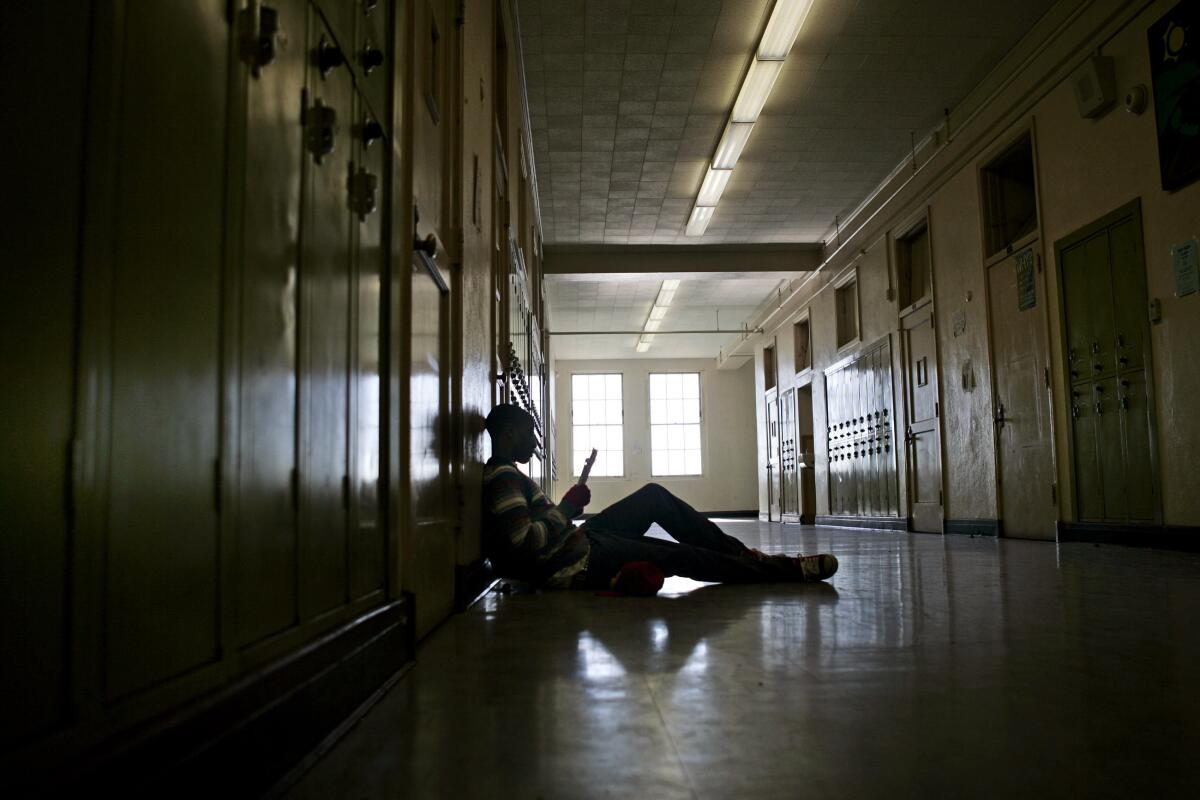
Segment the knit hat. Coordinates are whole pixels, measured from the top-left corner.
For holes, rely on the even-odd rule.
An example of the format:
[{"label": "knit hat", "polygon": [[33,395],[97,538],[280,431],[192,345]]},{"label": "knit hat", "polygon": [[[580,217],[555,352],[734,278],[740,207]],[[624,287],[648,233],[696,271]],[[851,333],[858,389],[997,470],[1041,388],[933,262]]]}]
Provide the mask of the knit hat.
[{"label": "knit hat", "polygon": [[621,567],[610,583],[611,591],[597,593],[602,596],[655,596],[664,584],[664,575],[661,569],[651,562],[646,561],[628,562]]}]

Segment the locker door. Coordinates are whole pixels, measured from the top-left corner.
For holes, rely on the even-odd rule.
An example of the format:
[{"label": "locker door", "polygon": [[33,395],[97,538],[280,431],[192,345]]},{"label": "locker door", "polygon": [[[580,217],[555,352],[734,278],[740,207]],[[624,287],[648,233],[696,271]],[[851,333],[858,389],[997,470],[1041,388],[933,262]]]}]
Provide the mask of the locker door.
[{"label": "locker door", "polygon": [[[1096,331],[1097,317],[1103,317],[1104,313],[1092,314],[1093,282],[1108,284],[1107,236],[1102,232],[1062,252],[1061,256],[1063,275],[1068,377],[1070,388],[1077,513],[1080,519],[1097,520],[1104,518],[1104,495],[1101,481],[1099,433],[1094,394],[1094,380],[1104,367],[1098,370],[1091,344],[1103,336],[1109,338],[1111,331],[1102,335]],[[1104,298],[1104,305],[1111,303],[1111,298]],[[1093,277],[1098,272],[1104,272],[1103,277]]]},{"label": "locker door", "polygon": [[[37,62],[37,80],[15,79],[6,83],[7,104],[27,120],[54,120],[53,157],[48,158],[43,125],[12,124],[4,132],[11,148],[5,156],[5,176],[10,186],[22,187],[20,202],[9,204],[5,220],[4,291],[0,293],[0,363],[5,364],[6,384],[0,395],[0,447],[7,456],[0,461],[0,605],[6,612],[0,628],[0,680],[5,697],[0,715],[0,751],[62,723],[67,713],[68,569],[69,535],[74,503],[66,476],[81,454],[75,440],[75,389],[81,184],[88,77],[89,11],[86,4],[0,3],[0,30],[17,32],[0,55],[4,75],[21,75]],[[55,58],[40,57],[53,50]]]},{"label": "locker door", "polygon": [[909,510],[914,531],[941,532],[943,512],[941,498],[942,486],[937,366],[932,312],[927,309],[905,317],[902,324],[904,339],[907,432],[906,437],[907,474],[909,483]]},{"label": "locker door", "polygon": [[273,4],[280,29],[274,59],[251,74],[247,68],[244,103],[246,168],[242,190],[243,215],[240,299],[237,562],[238,643],[244,646],[297,623],[296,591],[297,548],[293,477],[296,467],[296,293],[299,262],[301,177],[303,170],[302,92],[305,86],[308,10],[305,0],[277,0]]},{"label": "locker door", "polygon": [[780,405],[781,443],[781,470],[783,480],[781,510],[781,515],[792,517],[798,513],[798,488],[796,466],[796,461],[795,391],[790,389],[783,393]]},{"label": "locker door", "polygon": [[1054,480],[1053,452],[1049,426],[1048,392],[1044,372],[1046,357],[1044,312],[1044,292],[1040,272],[1034,267],[1034,305],[1024,310],[1019,309],[1017,261],[1038,248],[1036,243],[988,268],[989,304],[993,352],[995,422],[998,442],[999,509],[1005,534],[1021,538],[1054,539],[1057,513],[1051,491]]},{"label": "locker door", "polygon": [[226,99],[229,34],[224,0],[180,4],[144,3],[124,15],[120,58],[119,111],[116,115],[112,239],[110,437],[104,592],[106,697],[117,698],[209,663],[218,658],[218,522],[215,499],[218,487],[221,316],[220,309],[225,207]]},{"label": "locker door", "polygon": [[769,392],[765,399],[767,427],[767,462],[768,500],[768,519],[772,521],[779,521],[781,510],[781,477],[779,415],[778,401],[774,392]]},{"label": "locker door", "polygon": [[300,284],[301,298],[301,379],[300,436],[302,497],[301,506],[300,606],[302,619],[310,619],[345,603],[348,598],[347,571],[347,512],[350,491],[348,467],[348,411],[351,237],[347,187],[352,165],[351,77],[348,68],[334,56],[339,48],[318,14],[310,14],[309,42],[310,63],[306,104],[306,168]]},{"label": "locker door", "polygon": [[1124,474],[1125,520],[1149,522],[1157,520],[1159,506],[1155,469],[1149,446],[1152,437],[1154,408],[1151,403],[1144,370],[1137,370],[1124,375],[1118,379],[1116,404],[1120,410],[1122,430]]},{"label": "locker door", "polygon": [[411,518],[404,530],[404,586],[415,595],[417,636],[423,635],[452,611],[455,585],[454,513],[447,485],[449,477],[449,382],[454,379],[446,370],[449,347],[449,289],[444,270],[450,262],[445,243],[450,242],[448,208],[451,167],[448,157],[448,131],[455,118],[447,104],[449,26],[453,19],[444,0],[417,3],[413,8],[414,31],[412,124],[414,228],[417,247],[412,254],[410,309],[411,315],[409,397],[409,505]]},{"label": "locker door", "polygon": [[383,587],[385,564],[385,529],[379,517],[379,492],[381,437],[381,281],[383,262],[381,215],[376,208],[388,139],[374,137],[378,124],[360,95],[356,95],[356,164],[353,175],[355,214],[355,306],[353,394],[352,478],[354,489],[350,547],[350,597],[356,599]]}]

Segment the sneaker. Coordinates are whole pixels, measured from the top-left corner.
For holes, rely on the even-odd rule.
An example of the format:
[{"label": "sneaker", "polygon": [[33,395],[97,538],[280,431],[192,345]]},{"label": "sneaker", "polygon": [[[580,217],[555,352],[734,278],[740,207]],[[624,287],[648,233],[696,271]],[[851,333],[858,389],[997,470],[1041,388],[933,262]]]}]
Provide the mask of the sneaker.
[{"label": "sneaker", "polygon": [[798,556],[793,560],[801,569],[805,581],[825,581],[837,572],[839,565],[837,558],[829,553],[807,556]]}]

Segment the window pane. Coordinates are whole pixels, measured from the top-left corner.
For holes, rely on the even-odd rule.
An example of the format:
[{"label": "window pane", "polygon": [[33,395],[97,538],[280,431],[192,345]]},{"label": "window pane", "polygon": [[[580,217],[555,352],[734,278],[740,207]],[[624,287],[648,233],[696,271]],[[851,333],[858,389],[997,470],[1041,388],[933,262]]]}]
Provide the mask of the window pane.
[{"label": "window pane", "polygon": [[584,375],[572,375],[572,397],[578,399],[586,399],[588,383],[588,376]]},{"label": "window pane", "polygon": [[589,421],[589,414],[588,412],[589,406],[588,402],[576,398],[573,403],[573,422],[578,425],[586,425]]},{"label": "window pane", "polygon": [[606,376],[602,375],[589,375],[589,398],[594,400],[597,399],[603,399],[604,395],[605,381]]},{"label": "window pane", "polygon": [[701,455],[699,450],[687,450],[685,456],[687,474],[701,474]]},{"label": "window pane", "polygon": [[652,452],[652,474],[657,475],[665,475],[668,466],[667,461],[667,455],[665,451]]},{"label": "window pane", "polygon": [[673,425],[669,426],[668,441],[668,448],[672,450],[683,449],[685,443],[683,426]]},{"label": "window pane", "polygon": [[682,451],[672,450],[668,451],[669,469],[669,474],[683,474],[686,465],[684,455]]},{"label": "window pane", "polygon": [[666,387],[665,375],[659,374],[650,374],[650,396],[652,400],[665,397]]},{"label": "window pane", "polygon": [[674,398],[682,397],[682,382],[683,376],[676,373],[666,375],[668,397]]},{"label": "window pane", "polygon": [[700,441],[700,426],[698,425],[689,425],[685,427],[685,445],[688,449],[692,449],[699,451],[701,446]]},{"label": "window pane", "polygon": [[683,401],[683,416],[681,421],[688,423],[698,423],[700,419],[699,399],[687,399]]},{"label": "window pane", "polygon": [[618,399],[609,399],[605,401],[606,409],[605,421],[607,424],[618,425],[622,423],[622,416],[621,401]]},{"label": "window pane", "polygon": [[667,423],[679,423],[683,422],[683,403],[682,399],[677,399],[673,396],[667,401],[668,405]]},{"label": "window pane", "polygon": [[572,473],[574,475],[580,475],[587,455],[587,453],[577,450],[573,452]]},{"label": "window pane", "polygon": [[612,400],[614,399],[618,400],[622,398],[621,375],[617,374],[606,375],[606,399]]},{"label": "window pane", "polygon": [[608,426],[606,440],[606,449],[615,451],[623,449],[622,434],[622,428],[619,426]]},{"label": "window pane", "polygon": [[699,373],[683,374],[683,396],[687,398],[699,398]]},{"label": "window pane", "polygon": [[652,425],[651,430],[651,444],[652,452],[665,449],[667,445],[667,430],[666,426],[658,425]]},{"label": "window pane", "polygon": [[661,424],[666,422],[666,399],[651,399],[651,424]]}]

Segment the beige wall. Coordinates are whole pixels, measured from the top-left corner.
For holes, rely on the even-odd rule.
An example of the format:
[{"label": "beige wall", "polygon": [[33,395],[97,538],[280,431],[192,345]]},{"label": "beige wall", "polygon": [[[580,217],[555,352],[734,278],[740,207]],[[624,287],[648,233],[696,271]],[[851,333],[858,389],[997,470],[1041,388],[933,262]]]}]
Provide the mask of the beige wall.
[{"label": "beige wall", "polygon": [[[825,463],[823,370],[844,355],[833,350],[833,282],[858,265],[864,346],[884,335],[892,336],[897,402],[902,391],[897,335],[899,310],[887,294],[892,270],[891,239],[927,208],[929,215],[942,405],[946,519],[997,518],[995,446],[992,425],[991,366],[977,171],[995,151],[1029,128],[1034,132],[1040,206],[1040,248],[1044,265],[1061,519],[1073,519],[1073,490],[1066,430],[1068,416],[1061,350],[1061,312],[1054,242],[1134,199],[1141,199],[1148,295],[1162,301],[1163,321],[1152,328],[1152,353],[1164,522],[1173,525],[1200,525],[1200,495],[1192,453],[1200,440],[1200,418],[1189,412],[1200,389],[1200,370],[1193,352],[1200,329],[1200,296],[1174,298],[1170,246],[1200,235],[1200,183],[1169,195],[1160,188],[1153,107],[1137,117],[1116,106],[1096,121],[1079,117],[1068,76],[1092,53],[1114,57],[1118,97],[1135,84],[1151,85],[1145,30],[1175,4],[1170,0],[1151,3],[1140,14],[1129,4],[1108,0],[1081,6],[1068,21],[1039,44],[1029,44],[1008,75],[988,77],[995,93],[947,138],[943,129],[922,152],[917,173],[899,172],[861,214],[843,224],[843,241],[829,243],[826,261],[818,273],[794,283],[781,311],[761,313],[764,336],[747,344],[756,361],[756,397],[762,398],[762,347],[778,342],[781,390],[798,381],[792,374],[791,323],[808,309],[813,318],[814,397],[818,463]],[[828,495],[824,469],[817,470],[818,513],[827,513]],[[760,509],[765,511],[765,457],[759,456]],[[758,440],[765,440],[762,399],[757,400]],[[954,313],[963,313],[967,324],[958,337],[953,335]],[[900,507],[907,508],[901,459]],[[902,408],[897,408],[898,433],[903,430]]]},{"label": "beige wall", "polygon": [[[618,478],[593,476],[589,481],[593,496],[588,512],[599,511],[649,482],[659,483],[702,511],[731,511],[754,510],[758,505],[755,484],[755,461],[757,454],[754,437],[753,370],[749,363],[737,370],[719,370],[713,360],[699,359],[661,360],[619,360],[557,361],[554,368],[557,381],[556,422],[558,479],[553,500],[557,501],[571,484],[571,374],[576,373],[620,372],[623,376],[625,476]],[[655,477],[651,475],[648,378],[650,372],[701,372],[703,476]]]}]

